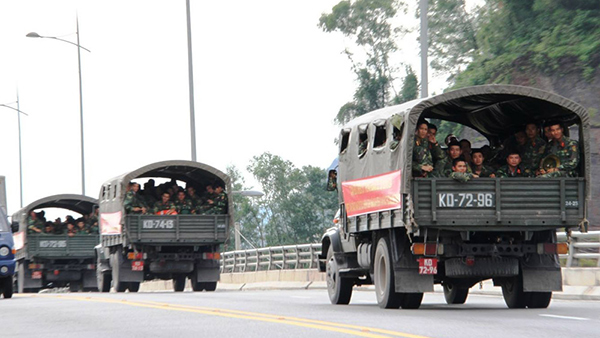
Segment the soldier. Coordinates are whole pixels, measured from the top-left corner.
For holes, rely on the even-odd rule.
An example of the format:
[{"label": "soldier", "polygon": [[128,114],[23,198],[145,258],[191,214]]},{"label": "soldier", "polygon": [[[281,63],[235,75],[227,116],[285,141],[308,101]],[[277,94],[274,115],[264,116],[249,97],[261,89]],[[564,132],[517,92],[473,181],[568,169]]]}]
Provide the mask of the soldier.
[{"label": "soldier", "polygon": [[543,129],[544,131],[544,138],[546,139],[547,143],[550,143],[552,141],[552,137],[550,131],[550,125],[548,124],[546,124]]},{"label": "soldier", "polygon": [[49,235],[54,234],[54,227],[52,222],[48,221],[45,223],[45,227],[43,233],[44,234],[45,234]]},{"label": "soldier", "polygon": [[148,206],[146,204],[144,200],[140,197],[138,193],[140,186],[138,183],[129,183],[129,189],[126,194],[124,202],[124,206],[126,213],[143,214],[147,213]]},{"label": "soldier", "polygon": [[177,199],[175,203],[174,204],[176,208],[178,214],[190,214],[194,213],[194,206],[191,200],[187,199],[184,191],[180,190],[177,195]]},{"label": "soldier", "polygon": [[194,207],[194,208],[201,204],[202,203],[202,199],[196,194],[196,189],[192,186],[188,186],[187,188],[187,192],[188,198],[192,203]]},{"label": "soldier", "polygon": [[76,235],[77,234],[77,230],[74,224],[69,222],[66,226],[67,228],[67,235],[70,237],[72,237]]},{"label": "soldier", "polygon": [[469,173],[467,171],[467,163],[465,159],[460,157],[456,158],[452,161],[452,171],[449,175],[449,177],[463,183],[465,183],[473,178],[478,178],[479,176],[475,174]]},{"label": "soldier", "polygon": [[428,134],[427,136],[429,144],[429,149],[431,153],[434,166],[441,160],[442,160],[447,156],[443,150],[440,146],[436,138],[437,132],[437,126],[433,124],[429,123],[428,126]]},{"label": "soldier", "polygon": [[157,201],[154,206],[153,211],[156,214],[162,215],[166,215],[177,214],[176,208],[174,204],[170,200],[171,196],[168,192],[164,192],[161,196],[161,201]]},{"label": "soldier", "polygon": [[225,214],[227,210],[228,199],[227,195],[224,191],[223,185],[218,184],[215,189],[216,196],[214,199],[207,201],[211,207],[204,213],[209,214]]},{"label": "soldier", "polygon": [[471,143],[468,139],[463,139],[459,142],[461,150],[461,156],[468,162],[466,163],[470,163],[472,162],[471,153],[472,149],[471,148]]},{"label": "soldier", "polygon": [[538,177],[548,178],[555,177],[574,177],[578,176],[576,171],[579,163],[579,151],[578,142],[570,139],[564,135],[564,128],[558,123],[553,123],[549,125],[552,141],[546,145],[546,149],[544,156],[554,155],[558,157],[560,163],[558,167],[548,169],[540,168]]},{"label": "soldier", "polygon": [[426,138],[428,134],[428,125],[426,121],[422,121],[417,124],[417,129],[415,133],[413,148],[412,165],[412,173],[413,177],[428,177],[433,170],[433,162],[431,153],[429,149],[429,143]]},{"label": "soldier", "polygon": [[480,177],[486,177],[495,178],[494,169],[484,164],[485,158],[482,150],[477,149],[472,151],[472,158],[473,164],[472,169],[473,173]]},{"label": "soldier", "polygon": [[532,177],[531,169],[525,168],[521,163],[521,159],[520,154],[517,150],[513,149],[507,152],[508,154],[506,160],[507,164],[499,168],[496,172],[496,176],[501,178],[524,177]]},{"label": "soldier", "polygon": [[32,234],[33,233],[42,233],[43,231],[44,224],[45,222],[41,220],[37,213],[36,213],[32,210],[29,215],[28,219],[27,220],[28,229],[28,233]]},{"label": "soldier", "polygon": [[365,137],[364,139],[360,140],[359,145],[358,153],[359,157],[361,157],[366,153],[367,149],[367,138]]},{"label": "soldier", "polygon": [[[453,161],[461,156],[461,148],[459,142],[453,138],[448,145],[447,157],[438,164],[437,164],[434,172],[433,173],[433,177],[449,177],[452,172]],[[467,172],[472,173],[471,167],[467,164]]]},{"label": "soldier", "polygon": [[525,133],[527,137],[526,141],[522,149],[522,163],[524,167],[534,171],[539,168],[540,162],[545,151],[546,142],[540,137],[537,125],[534,123],[528,123],[526,126]]}]

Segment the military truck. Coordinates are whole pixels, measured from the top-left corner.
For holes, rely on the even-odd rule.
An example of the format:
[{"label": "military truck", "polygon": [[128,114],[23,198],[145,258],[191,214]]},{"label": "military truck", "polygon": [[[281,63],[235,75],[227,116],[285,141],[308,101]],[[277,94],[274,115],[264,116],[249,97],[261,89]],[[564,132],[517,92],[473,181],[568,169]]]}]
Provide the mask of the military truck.
[{"label": "military truck", "polygon": [[[534,88],[506,85],[490,85],[465,88],[381,109],[356,118],[342,127],[340,136],[339,165],[337,174],[340,209],[340,222],[323,235],[319,269],[325,273],[330,301],[334,304],[349,304],[354,285],[374,284],[377,301],[381,308],[420,308],[424,292],[432,292],[435,284],[441,284],[448,304],[460,304],[466,301],[470,287],[484,280],[492,279],[495,286],[501,287],[505,302],[509,308],[544,308],[549,305],[553,292],[562,290],[561,268],[557,254],[566,252],[566,243],[557,243],[556,232],[578,228],[587,231],[587,207],[590,197],[589,117],[584,107],[563,97]],[[461,124],[480,133],[492,148],[500,149],[502,142],[527,123],[533,122],[539,125],[548,121],[559,121],[579,143],[580,158],[575,177],[543,178],[475,178],[463,183],[450,178],[412,177],[414,135],[416,126],[421,119],[437,119]]]},{"label": "military truck", "polygon": [[4,176],[0,176],[0,294],[2,294],[4,298],[11,298],[13,294],[13,277],[16,265],[14,244],[11,230],[9,226],[8,219],[6,213],[6,205],[5,180]]},{"label": "military truck", "polygon": [[194,291],[215,291],[220,274],[220,245],[226,241],[231,221],[230,211],[233,209],[229,198],[226,214],[185,214],[157,215],[150,212],[133,214],[126,212],[125,203],[130,182],[152,179],[157,181],[161,179],[175,180],[184,186],[194,186],[200,193],[209,184],[224,186],[227,192],[231,192],[230,180],[227,175],[210,166],[197,162],[174,160],[150,164],[106,181],[102,186],[100,193],[100,214],[101,242],[96,248],[98,289],[102,292],[108,292],[113,287],[116,292],[137,292],[142,281],[158,279],[168,280],[172,278],[174,291],[180,292],[184,290],[188,278]]},{"label": "military truck", "polygon": [[50,287],[69,287],[71,292],[86,291],[93,291],[97,290],[95,274],[95,259],[94,248],[99,241],[99,234],[93,233],[70,236],[66,229],[59,234],[51,233],[36,233],[28,231],[28,220],[32,212],[45,212],[53,209],[62,211],[67,210],[82,215],[91,215],[98,207],[98,201],[91,197],[73,194],[61,194],[46,197],[33,202],[16,212],[12,216],[13,227],[17,231],[14,235],[17,261],[17,275],[16,282],[19,293],[36,292],[43,288]]}]

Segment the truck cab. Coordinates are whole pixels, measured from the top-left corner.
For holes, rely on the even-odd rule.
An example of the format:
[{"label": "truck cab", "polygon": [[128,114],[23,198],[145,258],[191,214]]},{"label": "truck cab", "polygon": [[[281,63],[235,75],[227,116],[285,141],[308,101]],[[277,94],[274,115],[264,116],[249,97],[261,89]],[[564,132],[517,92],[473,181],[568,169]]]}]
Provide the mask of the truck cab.
[{"label": "truck cab", "polygon": [[[330,301],[335,304],[346,304],[350,301],[353,285],[375,284],[377,302],[381,308],[419,308],[424,292],[432,292],[434,284],[442,284],[448,304],[460,304],[466,301],[469,288],[483,280],[492,279],[495,286],[501,287],[508,308],[544,308],[549,305],[553,292],[562,290],[561,270],[557,254],[567,247],[556,242],[556,231],[587,230],[587,207],[590,195],[589,117],[585,108],[566,98],[534,88],[506,85],[488,85],[466,88],[381,109],[358,117],[341,128],[337,177],[340,208],[340,224],[326,232],[322,240],[321,271],[326,272]],[[425,120],[447,121],[470,128],[483,137],[486,144],[501,153],[503,142],[510,138],[516,130],[532,123],[538,125],[559,124],[578,141],[578,165],[569,176],[559,177],[474,178],[468,181],[432,175],[413,176],[415,128]]]},{"label": "truck cab", "polygon": [[14,243],[10,226],[9,225],[8,220],[3,208],[0,208],[0,292],[4,298],[11,298],[13,294],[13,277],[16,265],[15,255],[16,251],[14,247]]}]

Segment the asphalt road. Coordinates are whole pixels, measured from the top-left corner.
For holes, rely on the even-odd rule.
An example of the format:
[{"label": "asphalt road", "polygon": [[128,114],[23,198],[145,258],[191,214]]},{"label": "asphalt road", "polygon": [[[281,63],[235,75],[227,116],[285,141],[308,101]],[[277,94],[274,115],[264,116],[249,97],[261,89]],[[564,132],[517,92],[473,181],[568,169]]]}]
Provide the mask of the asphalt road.
[{"label": "asphalt road", "polygon": [[377,305],[372,291],[355,291],[350,306],[335,306],[330,304],[325,290],[271,290],[267,291],[223,291],[195,293],[189,292],[180,293],[166,292],[107,294],[91,293],[35,294],[15,295],[13,299],[0,299],[0,334],[4,337],[189,337],[324,337],[360,336],[365,337],[478,337],[578,337],[600,337],[600,301],[553,300],[549,308],[540,310],[521,309],[513,310],[507,309],[502,298],[497,296],[470,295],[465,305],[445,305],[442,293],[426,294],[421,308],[417,310],[382,310]]}]

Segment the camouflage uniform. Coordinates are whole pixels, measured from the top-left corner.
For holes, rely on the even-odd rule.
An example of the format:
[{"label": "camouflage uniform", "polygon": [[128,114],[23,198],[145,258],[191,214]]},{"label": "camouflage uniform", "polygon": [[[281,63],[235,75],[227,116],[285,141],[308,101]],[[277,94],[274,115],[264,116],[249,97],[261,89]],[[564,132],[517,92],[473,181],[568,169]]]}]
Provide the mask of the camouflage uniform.
[{"label": "camouflage uniform", "polygon": [[139,207],[140,208],[144,208],[148,209],[148,207],[143,199],[137,194],[132,191],[128,191],[126,194],[124,201],[124,206],[126,213],[142,214],[142,211],[133,211],[133,208]]},{"label": "camouflage uniform", "polygon": [[466,172],[467,173],[455,172],[451,172],[448,177],[449,177],[460,182],[465,183],[470,180],[474,178],[473,174]]},{"label": "camouflage uniform", "polygon": [[45,224],[44,223],[41,219],[37,218],[35,220],[30,217],[28,217],[27,221],[28,229],[28,233],[39,233],[33,229],[35,228],[43,232]]},{"label": "camouflage uniform", "polygon": [[162,200],[155,203],[153,209],[153,213],[158,213],[162,211],[170,211],[168,210],[176,211],[176,208],[172,201],[168,201],[165,203],[163,203]]},{"label": "camouflage uniform", "polygon": [[474,165],[472,169],[474,174],[476,174],[480,177],[482,178],[486,177],[490,177],[490,175],[495,174],[495,172],[493,168],[489,166],[483,164],[482,163],[480,172],[481,173],[477,174],[477,169]]},{"label": "camouflage uniform", "polygon": [[429,142],[425,139],[420,139],[415,135],[413,145],[412,168],[412,173],[413,177],[426,177],[431,176],[429,172],[422,171],[421,167],[425,165],[433,166],[433,161],[431,153],[429,149]]},{"label": "camouflage uniform", "polygon": [[[452,166],[452,161],[453,161],[448,155],[447,157],[438,162],[432,174],[432,177],[451,177],[449,176],[453,173]],[[467,173],[472,174],[472,170],[469,164],[467,163],[466,162],[467,168]]]},{"label": "camouflage uniform", "polygon": [[531,177],[533,176],[531,170],[523,166],[522,162],[516,168],[514,172],[510,170],[509,166],[505,165],[499,168],[496,172],[496,177],[506,178],[519,177]]},{"label": "camouflage uniform", "polygon": [[429,141],[429,149],[432,157],[433,163],[437,165],[438,162],[445,159],[447,156],[445,151],[440,147],[439,143],[433,144]]},{"label": "camouflage uniform", "polygon": [[359,148],[358,152],[359,156],[365,155],[363,154],[366,153],[367,147],[367,140],[366,140],[359,143]]},{"label": "camouflage uniform", "polygon": [[226,193],[224,192],[220,192],[222,193],[216,195],[216,197],[212,199],[213,203],[206,211],[205,214],[225,214],[227,210],[228,198]]},{"label": "camouflage uniform", "polygon": [[522,163],[524,167],[534,171],[539,168],[540,162],[545,152],[546,143],[541,137],[538,136],[533,140],[528,139],[525,144],[521,149]]},{"label": "camouflage uniform", "polygon": [[547,144],[544,156],[555,155],[559,158],[560,164],[558,167],[558,171],[538,176],[543,178],[562,177],[577,177],[578,175],[576,170],[579,163],[579,151],[578,142],[563,136],[563,138],[559,141],[554,140]]},{"label": "camouflage uniform", "polygon": [[178,213],[181,214],[191,214],[194,209],[194,205],[192,201],[186,198],[182,200],[178,199],[174,204]]}]

